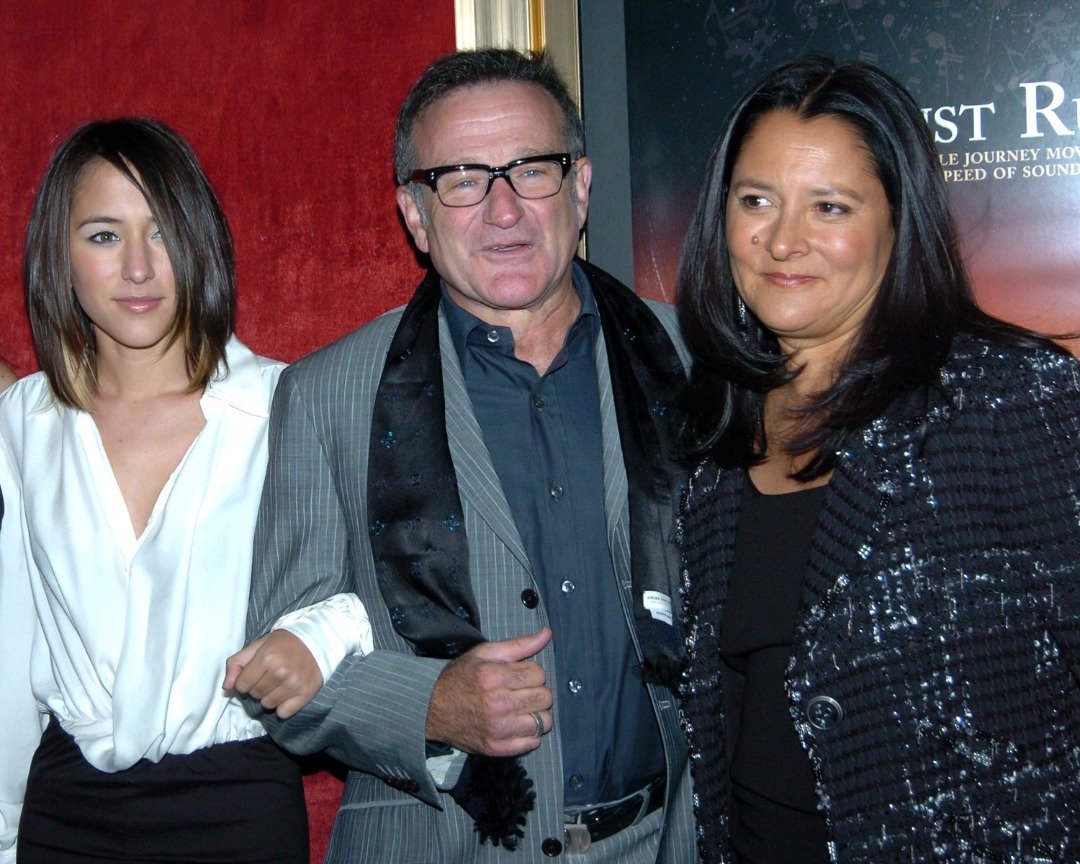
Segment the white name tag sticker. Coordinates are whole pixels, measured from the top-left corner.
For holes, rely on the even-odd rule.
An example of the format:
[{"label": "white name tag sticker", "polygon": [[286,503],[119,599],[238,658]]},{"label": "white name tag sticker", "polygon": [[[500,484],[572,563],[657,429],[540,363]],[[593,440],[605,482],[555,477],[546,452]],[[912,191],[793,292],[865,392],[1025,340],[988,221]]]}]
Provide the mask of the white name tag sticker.
[{"label": "white name tag sticker", "polygon": [[643,606],[655,620],[658,620],[670,626],[673,624],[673,615],[672,602],[670,597],[662,593],[654,591],[645,591],[643,594]]}]

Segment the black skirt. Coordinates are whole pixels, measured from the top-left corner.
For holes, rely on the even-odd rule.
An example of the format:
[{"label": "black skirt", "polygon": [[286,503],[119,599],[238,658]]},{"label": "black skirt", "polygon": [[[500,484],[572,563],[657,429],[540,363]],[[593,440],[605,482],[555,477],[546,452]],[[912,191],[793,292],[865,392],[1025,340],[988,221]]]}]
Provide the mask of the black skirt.
[{"label": "black skirt", "polygon": [[88,763],[73,738],[52,718],[31,763],[19,831],[17,857],[19,864],[106,864],[113,862],[204,862],[257,864],[307,864],[309,858],[306,815],[300,768],[267,737],[215,745],[184,755],[167,755],[158,763],[143,761],[116,773],[102,772]]}]

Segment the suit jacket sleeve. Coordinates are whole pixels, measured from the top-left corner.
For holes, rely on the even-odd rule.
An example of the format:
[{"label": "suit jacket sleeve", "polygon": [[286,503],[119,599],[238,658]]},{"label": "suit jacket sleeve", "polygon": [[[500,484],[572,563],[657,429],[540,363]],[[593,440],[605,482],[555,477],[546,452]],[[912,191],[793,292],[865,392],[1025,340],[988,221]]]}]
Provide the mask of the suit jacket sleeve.
[{"label": "suit jacket sleeve", "polygon": [[[324,751],[353,768],[389,778],[415,781],[417,797],[436,805],[439,797],[425,764],[425,725],[431,690],[446,661],[418,658],[392,630],[376,580],[370,548],[365,532],[366,446],[371,401],[384,353],[343,349],[339,345],[284,373],[275,396],[270,423],[269,462],[255,538],[248,636],[254,638],[267,632],[281,615],[343,592],[355,592],[364,603],[373,619],[374,652],[347,657],[306,707],[283,723],[272,712],[260,715],[274,739],[296,754]],[[339,433],[351,436],[344,444]]]}]

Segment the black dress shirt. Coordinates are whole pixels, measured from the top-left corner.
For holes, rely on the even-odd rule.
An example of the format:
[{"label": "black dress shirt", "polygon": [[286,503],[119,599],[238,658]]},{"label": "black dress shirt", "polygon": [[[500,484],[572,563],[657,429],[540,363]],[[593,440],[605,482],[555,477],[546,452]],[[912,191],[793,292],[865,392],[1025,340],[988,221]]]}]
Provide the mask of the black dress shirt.
[{"label": "black dress shirt", "polygon": [[600,322],[587,278],[575,268],[574,282],[583,309],[567,334],[566,343],[544,375],[515,356],[511,329],[489,325],[457,306],[444,291],[442,306],[462,367],[465,383],[489,453],[523,541],[552,630],[557,668],[547,670],[557,705],[567,808],[612,801],[637,790],[664,773],[664,758],[658,724],[640,669],[620,596],[609,543],[609,528],[605,511],[601,411],[594,355]]}]

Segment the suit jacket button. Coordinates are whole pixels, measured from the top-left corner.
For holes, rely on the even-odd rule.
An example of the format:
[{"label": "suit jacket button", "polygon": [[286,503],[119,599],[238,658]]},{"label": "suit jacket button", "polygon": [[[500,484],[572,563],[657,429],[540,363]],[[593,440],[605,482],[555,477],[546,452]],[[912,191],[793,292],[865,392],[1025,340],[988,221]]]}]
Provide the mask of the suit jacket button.
[{"label": "suit jacket button", "polygon": [[556,857],[561,854],[563,847],[561,841],[553,837],[549,837],[542,841],[541,848],[544,855],[550,857]]},{"label": "suit jacket button", "polygon": [[843,712],[840,704],[832,697],[819,695],[810,699],[806,708],[806,715],[811,725],[820,730],[828,730],[834,727],[842,720]]},{"label": "suit jacket button", "polygon": [[535,609],[539,603],[539,597],[536,591],[530,587],[521,592],[521,600],[524,606],[529,609]]}]

